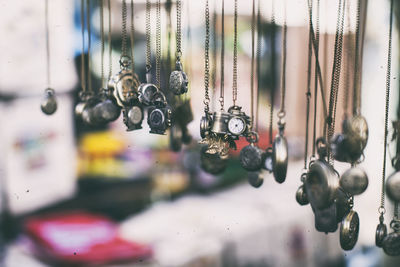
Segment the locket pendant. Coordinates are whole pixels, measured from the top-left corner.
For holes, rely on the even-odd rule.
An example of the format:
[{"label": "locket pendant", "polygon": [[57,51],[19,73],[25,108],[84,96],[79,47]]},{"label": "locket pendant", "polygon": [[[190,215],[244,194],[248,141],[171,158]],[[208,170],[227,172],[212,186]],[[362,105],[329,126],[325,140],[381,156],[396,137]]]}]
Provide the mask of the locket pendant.
[{"label": "locket pendant", "polygon": [[286,139],[283,135],[280,134],[275,137],[272,148],[272,158],[273,174],[275,179],[278,183],[282,183],[285,181],[287,172],[288,160],[288,147]]},{"label": "locket pendant", "polygon": [[175,70],[170,74],[169,83],[169,89],[176,95],[180,95],[186,93],[188,90],[188,82],[189,84],[188,78],[185,72],[183,71],[182,64],[179,59],[176,62],[176,70]]},{"label": "locket pendant", "polygon": [[343,250],[352,250],[357,242],[358,238],[359,230],[359,218],[357,212],[351,210],[343,219],[341,223],[340,230],[340,244]]},{"label": "locket pendant", "polygon": [[50,88],[48,88],[45,90],[44,97],[41,103],[41,109],[43,113],[47,115],[51,115],[55,113],[57,109],[57,100],[55,96],[55,92],[54,89]]},{"label": "locket pendant", "polygon": [[249,184],[255,188],[260,188],[263,183],[264,179],[264,175],[263,175],[262,171],[251,171],[249,172],[248,173],[248,180]]},{"label": "locket pendant", "polygon": [[375,243],[377,247],[382,247],[383,245],[383,241],[384,239],[387,235],[387,225],[382,222],[380,222],[377,226],[375,236]]},{"label": "locket pendant", "polygon": [[399,171],[394,173],[387,178],[386,185],[386,191],[388,198],[395,202],[400,202],[400,173]]},{"label": "locket pendant", "polygon": [[341,188],[348,193],[352,195],[359,195],[363,193],[367,189],[368,185],[368,177],[365,171],[359,167],[352,167],[342,174],[342,175],[339,182]]}]

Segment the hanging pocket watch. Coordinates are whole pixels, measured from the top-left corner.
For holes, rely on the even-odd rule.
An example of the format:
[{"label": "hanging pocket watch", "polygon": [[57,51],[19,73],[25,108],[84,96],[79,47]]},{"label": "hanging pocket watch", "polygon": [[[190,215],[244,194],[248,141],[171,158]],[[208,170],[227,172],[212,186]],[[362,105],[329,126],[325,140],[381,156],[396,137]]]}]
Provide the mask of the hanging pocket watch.
[{"label": "hanging pocket watch", "polygon": [[54,89],[50,88],[46,88],[44,97],[42,100],[41,105],[41,111],[47,115],[52,115],[57,109],[57,102]]},{"label": "hanging pocket watch", "polygon": [[112,91],[119,106],[124,107],[131,105],[138,97],[138,88],[140,84],[139,80],[137,75],[132,73],[132,71],[126,67],[123,67],[117,75],[111,79],[109,83],[109,87]]},{"label": "hanging pocket watch", "polygon": [[147,106],[152,105],[154,104],[155,96],[159,91],[157,87],[154,84],[150,83],[143,83],[138,87],[139,95],[139,100],[142,104]]},{"label": "hanging pocket watch", "polygon": [[169,89],[176,95],[180,95],[186,93],[188,90],[188,84],[189,82],[186,74],[183,70],[181,62],[178,59],[176,62],[176,70],[174,71],[170,74],[169,85]]},{"label": "hanging pocket watch", "polygon": [[102,92],[100,96],[100,101],[94,108],[94,113],[97,118],[105,123],[111,122],[117,120],[120,115],[121,111],[121,107],[118,104],[115,98],[109,89],[102,89],[101,88]]},{"label": "hanging pocket watch", "polygon": [[365,171],[359,167],[352,167],[342,174],[342,175],[339,182],[341,188],[351,195],[359,195],[363,193],[367,189],[368,185],[368,179],[367,175]]},{"label": "hanging pocket watch", "polygon": [[339,178],[337,172],[325,161],[320,159],[315,161],[311,164],[304,184],[309,201],[311,205],[317,209],[328,208],[334,201],[336,192],[339,186]]},{"label": "hanging pocket watch", "polygon": [[287,172],[288,160],[288,148],[286,138],[282,135],[280,134],[275,137],[273,144],[272,151],[272,160],[273,172],[275,180],[279,183],[283,183],[285,181]]},{"label": "hanging pocket watch", "polygon": [[388,198],[395,202],[400,202],[400,173],[399,171],[394,173],[387,178],[386,187],[386,191]]},{"label": "hanging pocket watch", "polygon": [[333,202],[331,205],[326,208],[322,209],[314,209],[315,221],[315,227],[317,231],[326,233],[330,232],[334,232],[336,231],[338,227],[336,210],[336,206]]},{"label": "hanging pocket watch", "polygon": [[384,225],[384,218],[382,213],[379,219],[380,223],[377,226],[375,236],[375,243],[377,247],[382,247],[384,238],[387,236],[387,227],[385,223]]},{"label": "hanging pocket watch", "polygon": [[249,144],[243,148],[242,149],[239,156],[239,160],[241,165],[245,170],[250,171],[257,171],[261,169],[264,161],[264,151],[257,146],[256,145],[256,144],[258,140],[258,134],[255,132],[251,132],[247,137]]},{"label": "hanging pocket watch", "polygon": [[249,184],[255,188],[259,188],[263,184],[264,178],[264,176],[262,172],[260,171],[251,171],[249,172],[248,173],[248,180]]},{"label": "hanging pocket watch", "polygon": [[127,127],[127,131],[137,130],[142,128],[142,123],[144,115],[143,114],[143,109],[139,102],[134,105],[123,108],[123,119],[124,123]]},{"label": "hanging pocket watch", "polygon": [[227,158],[221,158],[220,154],[219,153],[211,154],[207,152],[208,148],[207,146],[203,146],[200,153],[201,157],[201,165],[202,169],[208,173],[213,174],[215,175],[220,174],[225,170],[227,166],[228,160]]},{"label": "hanging pocket watch", "polygon": [[344,217],[340,227],[340,244],[343,250],[352,250],[357,242],[358,238],[359,230],[359,218],[357,212],[356,212],[352,210]]},{"label": "hanging pocket watch", "polygon": [[383,239],[382,243],[382,247],[385,253],[390,256],[399,256],[400,254],[400,222],[396,220],[392,220],[390,224],[390,226],[394,231],[386,235]]},{"label": "hanging pocket watch", "polygon": [[303,206],[309,204],[309,203],[306,192],[304,188],[304,185],[302,185],[297,189],[296,194],[296,200],[299,205]]},{"label": "hanging pocket watch", "polygon": [[246,136],[249,128],[250,122],[251,124],[250,119],[245,113],[241,111],[241,107],[237,106],[232,106],[227,110],[230,115],[227,123],[227,127],[229,132],[233,137],[237,139],[240,136]]},{"label": "hanging pocket watch", "polygon": [[201,138],[204,138],[210,134],[211,128],[212,118],[210,114],[206,112],[206,114],[201,118],[200,125],[200,134]]}]

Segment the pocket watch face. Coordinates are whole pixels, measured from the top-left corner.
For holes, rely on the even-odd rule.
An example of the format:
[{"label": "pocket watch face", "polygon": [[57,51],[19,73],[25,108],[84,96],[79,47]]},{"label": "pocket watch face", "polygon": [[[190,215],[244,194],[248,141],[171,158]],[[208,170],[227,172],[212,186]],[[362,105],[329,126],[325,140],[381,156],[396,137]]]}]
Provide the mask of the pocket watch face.
[{"label": "pocket watch face", "polygon": [[368,179],[367,175],[364,170],[359,167],[354,167],[349,169],[344,173],[342,175],[339,182],[342,189],[352,195],[359,195],[361,194],[367,189],[368,185]]},{"label": "pocket watch face", "polygon": [[165,116],[163,112],[159,109],[155,109],[150,113],[149,118],[150,126],[153,127],[159,127],[163,125],[165,121]]},{"label": "pocket watch face", "polygon": [[393,201],[398,202],[400,201],[400,172],[395,172],[395,173],[391,175],[387,178],[386,187],[387,196]]},{"label": "pocket watch face", "polygon": [[382,246],[382,247],[385,253],[390,256],[399,256],[400,254],[400,233],[396,232],[393,232],[389,234],[383,239]]},{"label": "pocket watch face", "polygon": [[358,239],[359,229],[359,218],[357,212],[351,210],[345,217],[342,222],[340,228],[340,244],[343,250],[349,250],[353,249]]},{"label": "pocket watch face", "polygon": [[255,188],[259,188],[263,183],[264,179],[262,172],[258,171],[252,171],[248,172],[248,180],[249,184]]},{"label": "pocket watch face", "polygon": [[155,94],[158,92],[158,88],[155,85],[147,83],[146,84],[142,84],[139,86],[139,90],[140,94],[139,98],[142,103],[146,105],[149,105],[153,103]]},{"label": "pocket watch face", "polygon": [[143,118],[143,113],[141,108],[137,106],[134,106],[130,108],[128,112],[128,117],[129,121],[133,124],[137,124],[141,123],[141,122]]},{"label": "pocket watch face", "polygon": [[243,118],[236,116],[235,116],[231,118],[228,123],[228,129],[231,134],[239,136],[240,135],[246,130],[246,123]]},{"label": "pocket watch face", "polygon": [[123,104],[126,104],[133,100],[137,98],[137,94],[139,85],[139,81],[136,75],[132,76],[132,73],[126,73],[124,74],[120,74],[122,75],[120,78],[116,83],[116,91],[118,100]]},{"label": "pocket watch face", "polygon": [[296,200],[298,203],[299,204],[303,206],[308,204],[309,202],[303,185],[301,185],[296,192]]},{"label": "pocket watch face", "polygon": [[381,223],[377,225],[375,237],[375,243],[377,247],[382,247],[384,238],[387,236],[387,228],[386,224],[382,223]]},{"label": "pocket watch face", "polygon": [[288,160],[288,148],[286,139],[284,136],[278,135],[275,139],[273,143],[272,160],[274,178],[278,183],[282,183],[285,181],[287,172]]},{"label": "pocket watch face", "polygon": [[241,166],[245,169],[249,171],[256,171],[261,169],[263,162],[263,151],[254,145],[248,144],[250,145],[245,146],[240,152],[239,159]]},{"label": "pocket watch face", "polygon": [[333,169],[329,164],[324,161],[316,160],[310,167],[304,184],[309,201],[313,208],[320,209],[326,208],[330,206],[334,201],[336,192],[339,187],[339,181],[337,173]]}]

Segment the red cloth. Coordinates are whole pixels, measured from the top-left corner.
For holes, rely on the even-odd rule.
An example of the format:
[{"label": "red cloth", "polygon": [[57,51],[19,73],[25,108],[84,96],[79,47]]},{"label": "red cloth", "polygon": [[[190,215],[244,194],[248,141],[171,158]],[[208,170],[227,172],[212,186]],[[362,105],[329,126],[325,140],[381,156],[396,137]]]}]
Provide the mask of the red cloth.
[{"label": "red cloth", "polygon": [[152,257],[152,250],[150,246],[127,241],[120,238],[117,234],[117,225],[106,217],[83,212],[71,212],[69,213],[44,215],[28,219],[24,224],[25,232],[29,238],[33,241],[35,253],[44,260],[54,262],[58,262],[67,265],[95,265],[122,262],[140,261]]}]

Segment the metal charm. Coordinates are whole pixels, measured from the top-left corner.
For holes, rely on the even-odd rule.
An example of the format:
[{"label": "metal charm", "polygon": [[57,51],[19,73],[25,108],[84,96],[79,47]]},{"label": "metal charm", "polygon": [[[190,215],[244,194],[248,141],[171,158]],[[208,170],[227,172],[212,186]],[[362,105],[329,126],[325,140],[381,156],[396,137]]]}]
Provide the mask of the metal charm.
[{"label": "metal charm", "polygon": [[238,138],[239,136],[246,135],[247,132],[249,128],[249,126],[251,122],[249,117],[242,111],[241,112],[241,107],[237,106],[232,106],[227,110],[230,115],[228,122],[228,128],[229,132],[234,138]]},{"label": "metal charm", "polygon": [[387,226],[383,222],[379,222],[381,223],[377,225],[375,236],[375,243],[377,247],[382,247],[384,238],[387,236]]},{"label": "metal charm", "polygon": [[186,74],[183,70],[181,62],[179,61],[180,60],[176,61],[176,70],[174,71],[170,74],[169,85],[169,89],[176,95],[180,95],[186,93],[188,90],[188,84],[189,82]]},{"label": "metal charm", "polygon": [[315,221],[315,227],[317,231],[326,233],[330,232],[334,232],[337,230],[338,226],[337,219],[336,221],[337,216],[336,211],[336,206],[333,202],[333,204],[323,209],[314,209]]},{"label": "metal charm", "polygon": [[321,209],[329,207],[334,201],[336,192],[339,186],[339,178],[337,172],[326,162],[322,160],[315,160],[311,165],[304,184],[308,198],[312,207],[317,209]]},{"label": "metal charm", "polygon": [[400,200],[400,172],[395,172],[387,178],[386,185],[386,189],[387,195],[392,201],[399,202]]},{"label": "metal charm", "polygon": [[250,144],[246,146],[242,149],[240,153],[239,158],[240,163],[243,168],[249,171],[256,171],[261,169],[264,161],[264,155],[265,155],[264,151],[255,145],[257,143],[258,139],[258,134],[255,132],[251,132],[246,138],[247,140]]},{"label": "metal charm", "polygon": [[57,102],[54,89],[50,88],[48,88],[45,90],[45,94],[43,99],[41,103],[41,109],[44,114],[48,115],[52,115],[57,109]]},{"label": "metal charm", "polygon": [[139,79],[137,75],[132,73],[130,69],[124,67],[119,73],[110,80],[108,86],[112,91],[119,106],[124,107],[131,105],[138,97],[138,90],[140,83]]},{"label": "metal charm", "polygon": [[150,128],[150,133],[159,134],[164,134],[167,129],[171,126],[171,118],[172,110],[167,106],[165,107],[150,107],[148,110],[148,124]]},{"label": "metal charm", "polygon": [[205,138],[209,133],[211,129],[211,122],[212,120],[210,115],[208,114],[204,114],[206,115],[202,117],[200,123],[200,136],[203,138]]},{"label": "metal charm", "polygon": [[273,172],[275,180],[279,183],[283,183],[285,181],[287,172],[288,160],[288,147],[286,139],[283,135],[280,134],[275,137],[273,144],[272,153],[272,160]]},{"label": "metal charm", "polygon": [[227,134],[228,132],[228,122],[230,118],[230,114],[224,111],[217,111],[219,112],[214,112],[212,125],[211,127],[211,131],[216,134]]},{"label": "metal charm", "polygon": [[368,179],[367,175],[365,171],[359,167],[353,167],[349,169],[344,173],[343,173],[339,181],[340,185],[344,190],[352,195],[359,195],[361,194],[367,189],[368,185]]},{"label": "metal charm", "polygon": [[400,254],[400,233],[398,232],[393,232],[388,234],[383,238],[382,247],[385,253],[390,256],[399,256]]},{"label": "metal charm", "polygon": [[139,95],[139,100],[143,105],[147,105],[148,106],[153,104],[155,95],[159,90],[158,89],[154,84],[150,83],[143,83],[138,87]]},{"label": "metal charm", "polygon": [[296,201],[297,201],[299,205],[303,206],[309,204],[308,198],[305,190],[303,185],[302,185],[297,189],[296,194]]},{"label": "metal charm", "polygon": [[259,171],[252,171],[248,172],[248,180],[249,184],[255,188],[259,188],[263,183],[264,179],[263,173]]},{"label": "metal charm", "polygon": [[357,212],[351,210],[346,216],[343,220],[340,227],[340,244],[343,250],[349,250],[353,249],[356,243],[357,243],[359,231],[359,218]]},{"label": "metal charm", "polygon": [[348,119],[344,121],[343,129],[343,133],[348,137],[350,146],[349,148],[350,154],[361,154],[367,144],[369,134],[367,121],[362,115],[358,115]]},{"label": "metal charm", "polygon": [[98,118],[99,121],[103,121],[105,123],[111,122],[116,120],[120,115],[121,111],[121,109],[112,93],[112,89],[101,89],[100,97],[100,101],[94,108],[94,114],[96,118]]},{"label": "metal charm", "polygon": [[225,170],[227,166],[228,160],[227,158],[221,158],[220,154],[218,153],[211,154],[207,152],[208,148],[207,146],[203,146],[200,153],[201,157],[200,156],[201,162],[201,166],[204,171],[208,173],[213,174],[215,175],[220,174]]},{"label": "metal charm", "polygon": [[127,131],[137,130],[142,128],[141,123],[142,125],[143,117],[143,110],[141,106],[139,105],[133,105],[135,106],[128,107],[123,109],[123,119],[124,123],[127,127]]}]

